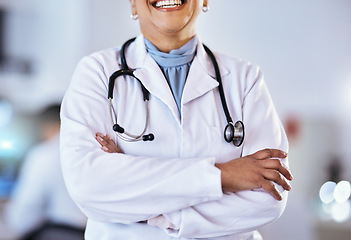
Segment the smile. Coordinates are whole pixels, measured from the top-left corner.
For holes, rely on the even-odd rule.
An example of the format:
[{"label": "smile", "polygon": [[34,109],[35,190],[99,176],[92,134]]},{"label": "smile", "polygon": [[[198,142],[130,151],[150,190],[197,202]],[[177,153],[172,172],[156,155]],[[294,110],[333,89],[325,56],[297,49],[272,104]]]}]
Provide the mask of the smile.
[{"label": "smile", "polygon": [[185,2],[185,0],[160,0],[162,1],[157,1],[152,4],[155,8],[173,8],[178,7],[184,4]]}]

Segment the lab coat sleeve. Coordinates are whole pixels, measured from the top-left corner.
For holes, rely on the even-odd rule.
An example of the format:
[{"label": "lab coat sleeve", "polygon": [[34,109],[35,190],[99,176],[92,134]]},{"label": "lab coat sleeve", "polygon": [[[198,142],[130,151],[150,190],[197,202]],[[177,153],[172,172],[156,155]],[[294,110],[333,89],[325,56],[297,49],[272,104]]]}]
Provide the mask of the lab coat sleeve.
[{"label": "lab coat sleeve", "polygon": [[97,57],[91,56],[84,58],[77,67],[68,90],[65,95],[61,109],[61,159],[64,177],[70,195],[84,213],[94,221],[129,223],[147,220],[165,212],[171,212],[204,202],[221,198],[223,194],[221,190],[220,173],[214,165],[215,158],[183,159],[168,159],[160,157],[146,157],[115,153],[113,154],[103,152],[95,137],[96,132],[114,135],[112,130],[107,95],[107,80],[109,76],[105,75],[104,68]]},{"label": "lab coat sleeve", "polygon": [[[179,211],[164,214],[165,217],[177,227],[166,230],[169,234],[176,237],[195,238],[203,238],[235,234],[247,233],[258,229],[270,223],[279,217],[282,213],[285,207],[287,199],[287,192],[280,186],[276,185],[284,200],[280,201],[275,200],[270,194],[261,189],[256,190],[225,194],[221,199],[198,204]],[[254,67],[250,67],[246,78],[242,110],[246,133],[243,148],[243,156],[251,154],[259,150],[267,148],[276,148],[284,151],[288,151],[288,144],[286,136],[276,112],[260,71]],[[287,165],[287,159],[280,160]]]}]

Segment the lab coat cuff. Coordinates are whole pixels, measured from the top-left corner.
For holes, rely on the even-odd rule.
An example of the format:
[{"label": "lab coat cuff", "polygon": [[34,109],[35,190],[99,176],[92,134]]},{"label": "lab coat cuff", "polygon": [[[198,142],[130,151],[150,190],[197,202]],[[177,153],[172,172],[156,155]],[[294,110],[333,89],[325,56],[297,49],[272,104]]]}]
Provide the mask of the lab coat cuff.
[{"label": "lab coat cuff", "polygon": [[203,186],[203,189],[208,192],[208,199],[204,199],[204,202],[221,199],[223,195],[221,179],[221,172],[218,168],[214,166],[215,164],[215,158],[209,158],[207,162],[211,165],[207,168],[207,172],[201,176],[203,176],[202,182]]}]

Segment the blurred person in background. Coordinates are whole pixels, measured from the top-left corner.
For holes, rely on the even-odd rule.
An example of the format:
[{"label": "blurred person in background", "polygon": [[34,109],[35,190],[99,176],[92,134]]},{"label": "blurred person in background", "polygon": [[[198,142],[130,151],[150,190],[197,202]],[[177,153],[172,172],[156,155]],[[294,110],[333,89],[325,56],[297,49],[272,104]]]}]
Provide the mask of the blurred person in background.
[{"label": "blurred person in background", "polygon": [[[37,239],[36,236],[50,227],[54,227],[75,232],[76,235],[80,235],[83,240],[83,232],[86,222],[86,218],[71,199],[67,191],[63,180],[60,162],[59,145],[60,115],[60,105],[50,105],[39,114],[37,120],[39,132],[40,143],[31,150],[27,155],[20,170],[18,180],[15,188],[5,209],[5,219],[14,232],[23,239]],[[54,238],[58,240],[69,240],[69,238]]]}]

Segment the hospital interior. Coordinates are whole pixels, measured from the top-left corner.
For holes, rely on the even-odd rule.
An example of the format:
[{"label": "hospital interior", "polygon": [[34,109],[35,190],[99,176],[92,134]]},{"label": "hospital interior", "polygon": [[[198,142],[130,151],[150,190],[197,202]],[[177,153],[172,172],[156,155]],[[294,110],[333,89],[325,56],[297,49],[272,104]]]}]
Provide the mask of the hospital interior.
[{"label": "hospital interior", "polygon": [[[350,198],[351,158],[351,0],[309,0],[282,1],[278,0],[255,1],[223,0],[209,1],[209,11],[200,15],[197,28],[199,37],[213,50],[250,61],[260,66],[274,103],[289,139],[289,162],[294,178],[285,211],[279,219],[259,230],[264,240],[351,240],[351,202]],[[82,57],[98,50],[121,45],[128,39],[139,34],[138,22],[130,18],[130,1],[103,0],[0,0],[0,240],[17,240],[19,235],[6,223],[5,209],[17,182],[22,164],[30,149],[39,142],[37,115],[42,109],[51,104],[60,103],[67,88],[76,65]]]}]

